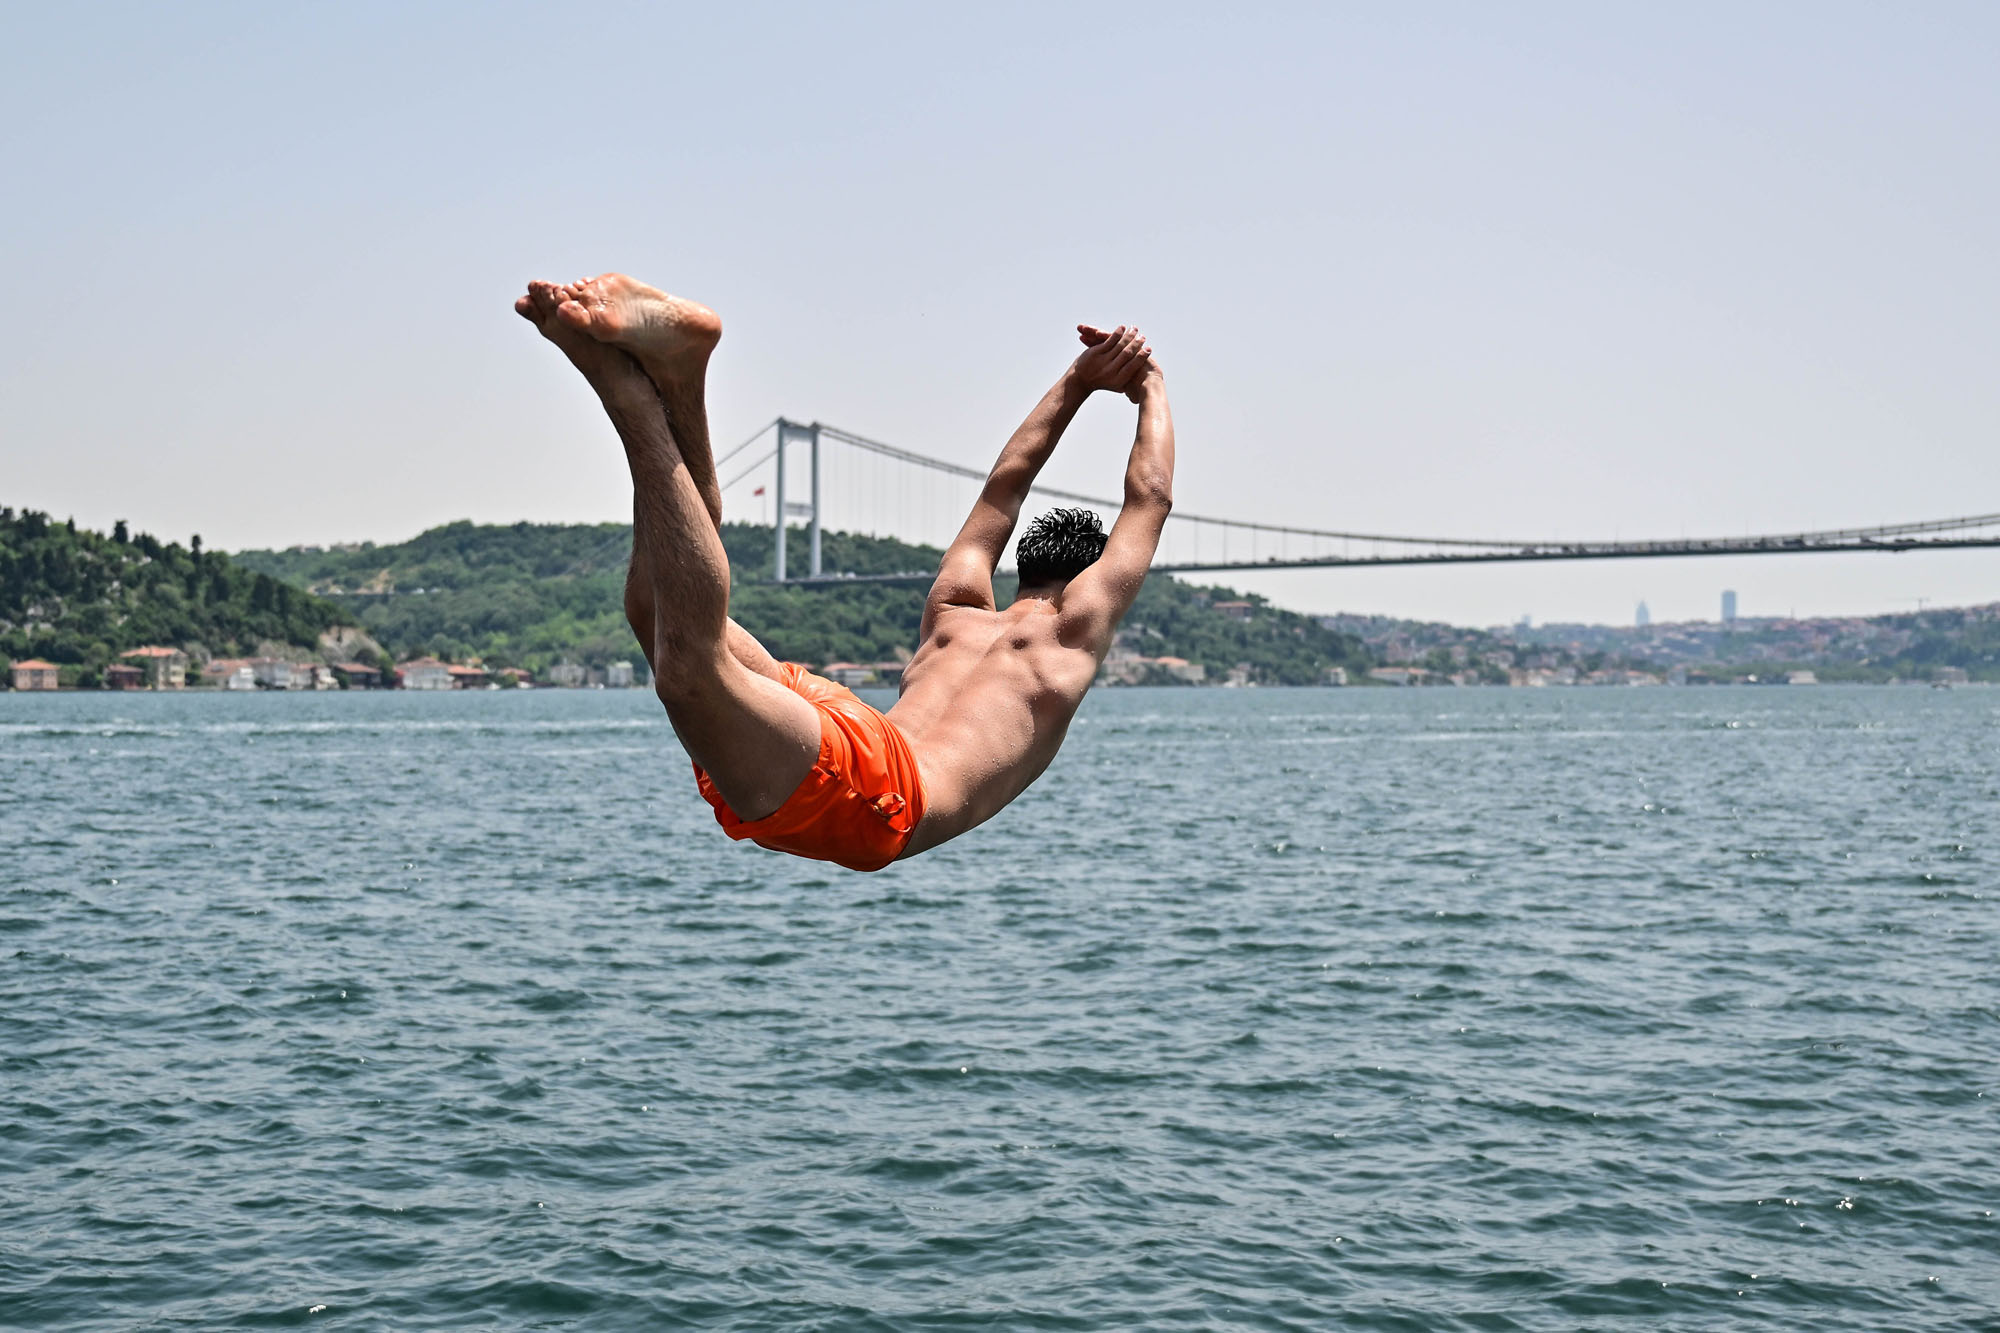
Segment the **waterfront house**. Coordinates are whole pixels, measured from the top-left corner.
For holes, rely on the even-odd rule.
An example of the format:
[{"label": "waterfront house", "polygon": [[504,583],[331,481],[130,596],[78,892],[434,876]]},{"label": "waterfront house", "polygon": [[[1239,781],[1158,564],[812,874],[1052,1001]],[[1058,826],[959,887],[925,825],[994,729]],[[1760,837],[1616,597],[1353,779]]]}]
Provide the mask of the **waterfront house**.
[{"label": "waterfront house", "polygon": [[874,672],[870,666],[848,662],[833,662],[826,665],[820,674],[838,684],[849,687],[867,684],[873,680]]},{"label": "waterfront house", "polygon": [[124,661],[141,670],[145,684],[154,689],[179,689],[184,687],[188,658],[184,652],[170,647],[158,646],[144,646],[120,654]]},{"label": "waterfront house", "polygon": [[581,687],[585,680],[585,670],[581,665],[568,662],[560,662],[549,667],[546,674],[552,684],[561,687],[574,688]]},{"label": "waterfront house", "polygon": [[609,663],[605,670],[605,683],[608,688],[631,688],[634,684],[634,670],[631,663],[623,661]]},{"label": "waterfront house", "polygon": [[39,659],[29,659],[15,662],[12,667],[12,687],[19,691],[52,691],[58,689],[58,668],[56,664]]},{"label": "waterfront house", "polygon": [[1176,656],[1153,657],[1136,654],[1128,648],[1114,648],[1100,667],[1099,683],[1135,685],[1147,683],[1157,684],[1171,682],[1186,684],[1205,684],[1207,678],[1206,665]]},{"label": "waterfront house", "polygon": [[250,691],[258,688],[255,672],[248,659],[227,659],[217,658],[211,660],[202,667],[202,675],[205,680],[224,689],[238,691]]},{"label": "waterfront house", "polygon": [[1144,660],[1148,665],[1180,683],[1193,684],[1205,683],[1206,676],[1206,665],[1175,656],[1163,656]]},{"label": "waterfront house", "polygon": [[144,688],[146,683],[146,671],[138,666],[125,663],[109,664],[104,671],[104,685],[107,690],[136,690]]},{"label": "waterfront house", "polygon": [[[268,689],[291,690],[313,689],[318,687],[317,673],[313,666],[268,657],[252,659],[248,663],[258,686]],[[328,685],[332,683],[329,674]]]},{"label": "waterfront house", "polygon": [[400,663],[396,671],[403,690],[450,690],[456,686],[449,665],[435,658],[421,658]]},{"label": "waterfront house", "polygon": [[346,679],[348,688],[357,689],[371,689],[379,687],[381,680],[381,673],[378,668],[362,663],[349,661],[334,664],[333,671]]},{"label": "waterfront house", "polygon": [[490,683],[490,675],[483,667],[468,665],[453,664],[446,667],[454,689],[483,689]]}]

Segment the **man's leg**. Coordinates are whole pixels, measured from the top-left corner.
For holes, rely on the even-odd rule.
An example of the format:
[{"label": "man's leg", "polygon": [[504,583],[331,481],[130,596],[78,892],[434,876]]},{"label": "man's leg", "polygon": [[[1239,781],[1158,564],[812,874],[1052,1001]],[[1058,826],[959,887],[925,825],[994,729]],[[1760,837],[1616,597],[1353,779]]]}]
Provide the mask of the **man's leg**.
[{"label": "man's leg", "polygon": [[[606,274],[557,288],[557,317],[564,325],[631,353],[658,389],[676,446],[719,535],[722,519],[722,503],[705,408],[705,374],[708,358],[720,334],[720,319],[704,306],[669,295],[622,274]],[[650,650],[657,618],[650,585],[636,558],[626,588],[626,613],[643,645]],[[726,647],[745,667],[776,680],[781,678],[778,663],[751,634],[730,619],[725,632]]]},{"label": "man's leg", "polygon": [[[638,546],[638,507],[635,502],[635,543],[624,594],[624,607],[628,620],[650,663],[657,630],[657,620],[651,576]],[[776,681],[784,678],[779,663],[759,641],[731,617],[725,624],[725,648],[747,669]]]},{"label": "man's leg", "polygon": [[568,327],[554,316],[559,294],[552,284],[535,283],[516,308],[565,352],[597,392],[624,444],[634,484],[635,581],[651,592],[650,606],[636,606],[635,629],[649,618],[649,652],[657,691],[682,742],[738,816],[751,821],[775,811],[806,776],[820,749],[818,711],[778,681],[746,666],[731,649],[727,608],[730,571],[712,515],[670,430],[660,394],[635,361],[624,352]]}]

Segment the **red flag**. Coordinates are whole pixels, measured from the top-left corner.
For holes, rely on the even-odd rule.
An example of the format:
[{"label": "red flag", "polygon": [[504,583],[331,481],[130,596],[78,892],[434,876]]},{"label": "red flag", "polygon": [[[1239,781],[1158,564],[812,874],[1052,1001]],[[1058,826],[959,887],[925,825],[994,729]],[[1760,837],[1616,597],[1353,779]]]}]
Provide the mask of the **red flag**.
[{"label": "red flag", "polygon": [[763,486],[758,486],[753,492],[753,496],[761,496],[765,494],[766,488]]}]

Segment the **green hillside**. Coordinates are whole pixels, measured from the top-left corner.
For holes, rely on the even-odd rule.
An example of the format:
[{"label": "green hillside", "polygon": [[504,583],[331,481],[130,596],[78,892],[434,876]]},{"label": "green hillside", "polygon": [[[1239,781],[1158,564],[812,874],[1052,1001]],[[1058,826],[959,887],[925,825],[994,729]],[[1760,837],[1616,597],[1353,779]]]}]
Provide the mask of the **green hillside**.
[{"label": "green hillside", "polygon": [[107,536],[51,519],[46,513],[0,509],[0,653],[11,661],[39,657],[66,666],[65,678],[88,683],[122,650],[153,644],[193,649],[217,656],[253,652],[260,642],[313,646],[321,632],[346,619],[340,608],[269,575],[243,567],[222,553],[202,550],[198,536],[188,547],[162,542],[145,533],[129,534],[123,521]]},{"label": "green hillside", "polygon": [[[630,531],[628,525],[479,525],[461,521],[429,530],[405,543],[238,553],[240,564],[328,598],[398,657],[421,653],[539,670],[564,657],[591,665],[633,658],[636,650],[621,607]],[[780,658],[810,663],[889,660],[916,648],[924,587],[862,584],[804,588],[769,584],[773,535],[769,527],[732,522],[723,532],[733,571],[732,615]],[[1208,604],[1238,598],[1226,589],[1199,590],[1170,579],[1150,579],[1127,624],[1139,652],[1204,663],[1214,677],[1247,662],[1255,678],[1273,683],[1317,683],[1331,665],[1364,666],[1358,642],[1305,617],[1258,604],[1248,619],[1233,619]],[[940,551],[887,539],[829,531],[823,534],[824,568],[854,574],[935,569]],[[789,538],[796,558],[803,559],[807,534],[795,528]]]}]

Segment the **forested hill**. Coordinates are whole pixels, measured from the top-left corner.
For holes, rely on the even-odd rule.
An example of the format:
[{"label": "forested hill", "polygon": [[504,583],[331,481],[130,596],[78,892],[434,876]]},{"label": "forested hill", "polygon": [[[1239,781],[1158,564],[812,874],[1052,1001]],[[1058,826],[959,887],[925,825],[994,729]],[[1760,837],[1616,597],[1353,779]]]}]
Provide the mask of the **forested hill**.
[{"label": "forested hill", "polygon": [[[330,599],[398,657],[420,652],[538,670],[563,657],[589,664],[632,659],[636,650],[621,609],[630,530],[628,525],[479,525],[461,521],[429,530],[405,543],[240,552],[239,563]],[[868,584],[806,588],[769,584],[773,535],[769,527],[732,522],[723,531],[733,573],[732,615],[779,657],[815,665],[836,661],[875,662],[907,655],[916,645],[925,588]],[[1209,604],[1240,599],[1225,589],[1198,590],[1168,578],[1150,579],[1126,624],[1146,656],[1180,656],[1207,666],[1213,677],[1248,662],[1255,678],[1275,683],[1318,683],[1331,665],[1364,666],[1358,643],[1306,617],[1258,605],[1246,619],[1231,618]],[[824,568],[859,574],[935,569],[940,553],[936,549],[850,533],[826,532],[823,536]],[[789,539],[795,565],[805,560],[807,534],[794,528]]]},{"label": "forested hill", "polygon": [[0,509],[0,654],[11,660],[41,658],[80,669],[85,680],[126,649],[151,645],[201,648],[212,654],[250,653],[262,642],[311,646],[323,631],[345,620],[340,608],[269,575],[242,567],[220,552],[202,550],[198,536],[188,547],[129,532],[121,521],[107,537],[33,510]]}]

